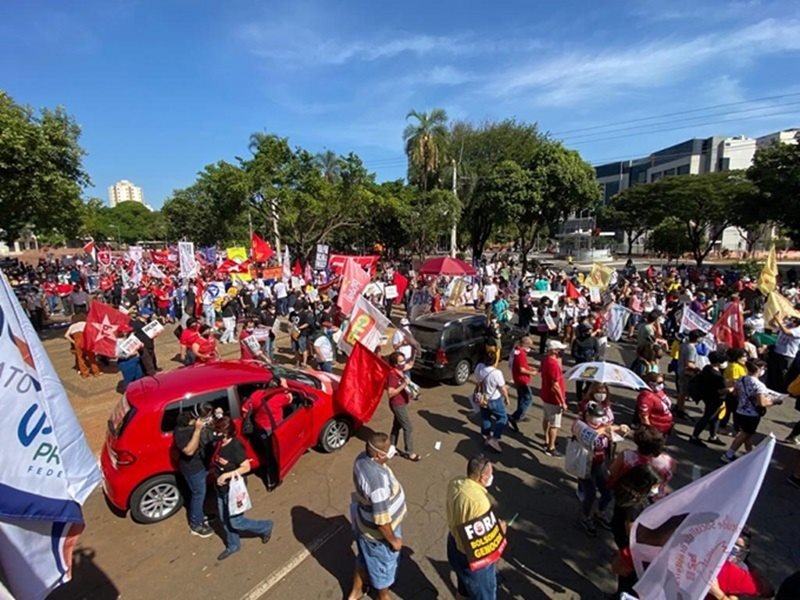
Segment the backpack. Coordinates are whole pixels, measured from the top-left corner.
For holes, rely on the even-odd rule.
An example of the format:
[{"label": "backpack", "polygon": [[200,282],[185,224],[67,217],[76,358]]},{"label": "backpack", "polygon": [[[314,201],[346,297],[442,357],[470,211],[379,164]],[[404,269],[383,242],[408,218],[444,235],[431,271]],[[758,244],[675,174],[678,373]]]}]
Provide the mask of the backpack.
[{"label": "backpack", "polygon": [[688,385],[688,389],[689,397],[696,402],[700,402],[702,400],[703,388],[702,382],[703,376],[702,370],[701,373],[697,374],[690,379]]}]

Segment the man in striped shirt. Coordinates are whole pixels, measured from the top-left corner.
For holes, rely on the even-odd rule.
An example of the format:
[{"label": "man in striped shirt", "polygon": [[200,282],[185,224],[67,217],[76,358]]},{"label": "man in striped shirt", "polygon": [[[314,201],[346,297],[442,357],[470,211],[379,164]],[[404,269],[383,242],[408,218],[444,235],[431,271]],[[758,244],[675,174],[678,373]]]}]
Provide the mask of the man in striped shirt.
[{"label": "man in striped shirt", "polygon": [[369,583],[377,592],[378,600],[390,599],[389,588],[394,582],[402,543],[401,523],[407,511],[403,489],[386,463],[398,452],[386,433],[372,433],[368,438],[365,451],[358,456],[354,462],[353,473],[355,491],[351,508],[352,523],[358,548],[353,586],[348,599],[355,600],[362,597],[365,583]]}]

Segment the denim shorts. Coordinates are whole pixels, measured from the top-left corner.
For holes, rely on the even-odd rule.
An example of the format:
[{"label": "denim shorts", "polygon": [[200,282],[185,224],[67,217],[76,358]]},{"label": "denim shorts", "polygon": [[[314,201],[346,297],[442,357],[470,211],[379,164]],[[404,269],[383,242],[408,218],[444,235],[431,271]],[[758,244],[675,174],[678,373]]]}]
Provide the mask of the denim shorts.
[{"label": "denim shorts", "polygon": [[[394,551],[387,542],[374,540],[358,533],[356,539],[358,550],[357,563],[367,571],[370,585],[377,590],[387,589],[394,584],[400,553]],[[399,526],[395,531],[395,536],[402,536]]]}]

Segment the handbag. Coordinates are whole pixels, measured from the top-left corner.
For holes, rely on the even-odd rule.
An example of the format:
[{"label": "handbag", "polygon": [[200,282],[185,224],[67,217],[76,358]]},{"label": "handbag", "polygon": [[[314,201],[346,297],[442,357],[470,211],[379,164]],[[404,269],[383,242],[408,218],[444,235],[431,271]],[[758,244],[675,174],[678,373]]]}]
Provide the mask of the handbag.
[{"label": "handbag", "polygon": [[228,500],[228,511],[230,516],[235,516],[243,513],[252,508],[251,500],[244,479],[237,474],[229,481]]},{"label": "handbag", "polygon": [[476,385],[471,398],[473,413],[479,412],[481,408],[485,407],[488,403],[488,402],[483,385],[485,381],[491,373],[494,367],[490,367],[484,376]]},{"label": "handbag", "polygon": [[567,443],[564,468],[567,473],[580,479],[584,479],[589,475],[591,456],[589,450],[573,437]]}]

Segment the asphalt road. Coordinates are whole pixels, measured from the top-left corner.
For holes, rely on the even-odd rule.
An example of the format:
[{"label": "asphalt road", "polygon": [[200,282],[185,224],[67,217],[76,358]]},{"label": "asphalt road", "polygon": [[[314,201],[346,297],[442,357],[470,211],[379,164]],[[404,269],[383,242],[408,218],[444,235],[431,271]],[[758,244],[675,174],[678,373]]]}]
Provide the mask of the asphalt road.
[{"label": "asphalt road", "polygon": [[[276,524],[271,542],[263,546],[258,539],[243,539],[242,551],[222,563],[215,561],[224,546],[220,536],[202,539],[190,535],[184,513],[160,524],[144,526],[110,512],[98,487],[84,506],[87,527],[77,546],[72,581],[51,595],[52,599],[242,598],[336,599],[345,596],[350,587],[354,556],[348,513],[352,461],[365,445],[355,437],[333,456],[310,450],[278,489],[268,493],[258,479],[250,479],[254,518],[272,518]],[[500,566],[500,598],[602,598],[616,587],[608,565],[614,548],[610,532],[600,530],[597,538],[588,538],[578,524],[579,505],[575,495],[575,480],[563,472],[563,459],[545,457],[542,451],[540,431],[541,408],[538,399],[519,435],[509,431],[503,440],[504,453],[496,456],[493,494],[502,518],[520,513],[509,535],[509,545]],[[431,385],[424,386],[422,399],[411,406],[417,451],[425,457],[417,464],[396,457],[390,464],[406,490],[409,512],[403,525],[405,546],[394,594],[405,599],[452,598],[454,581],[447,564],[445,546],[446,529],[444,499],[447,481],[464,473],[466,458],[482,450],[478,424],[467,408],[471,386]],[[749,522],[754,530],[752,559],[776,584],[800,565],[800,520],[796,517],[800,492],[783,482],[800,451],[780,443]],[[60,329],[47,332],[46,347],[64,383],[93,450],[101,450],[107,418],[118,397],[116,373],[83,381],[71,367],[73,361]],[[718,450],[693,447],[686,442],[687,424],[680,424],[670,451],[680,462],[675,487],[687,484],[695,463],[705,472],[720,466]],[[782,439],[799,416],[790,405],[771,409],[760,428]],[[176,368],[171,359],[178,347],[168,328],[156,346],[162,368]],[[614,393],[618,422],[630,422],[633,393]],[[384,402],[371,423],[361,431],[390,429],[391,416]],[[610,359],[631,362],[633,346],[624,345],[612,350]],[[226,346],[223,354],[238,356],[238,346]]]}]

